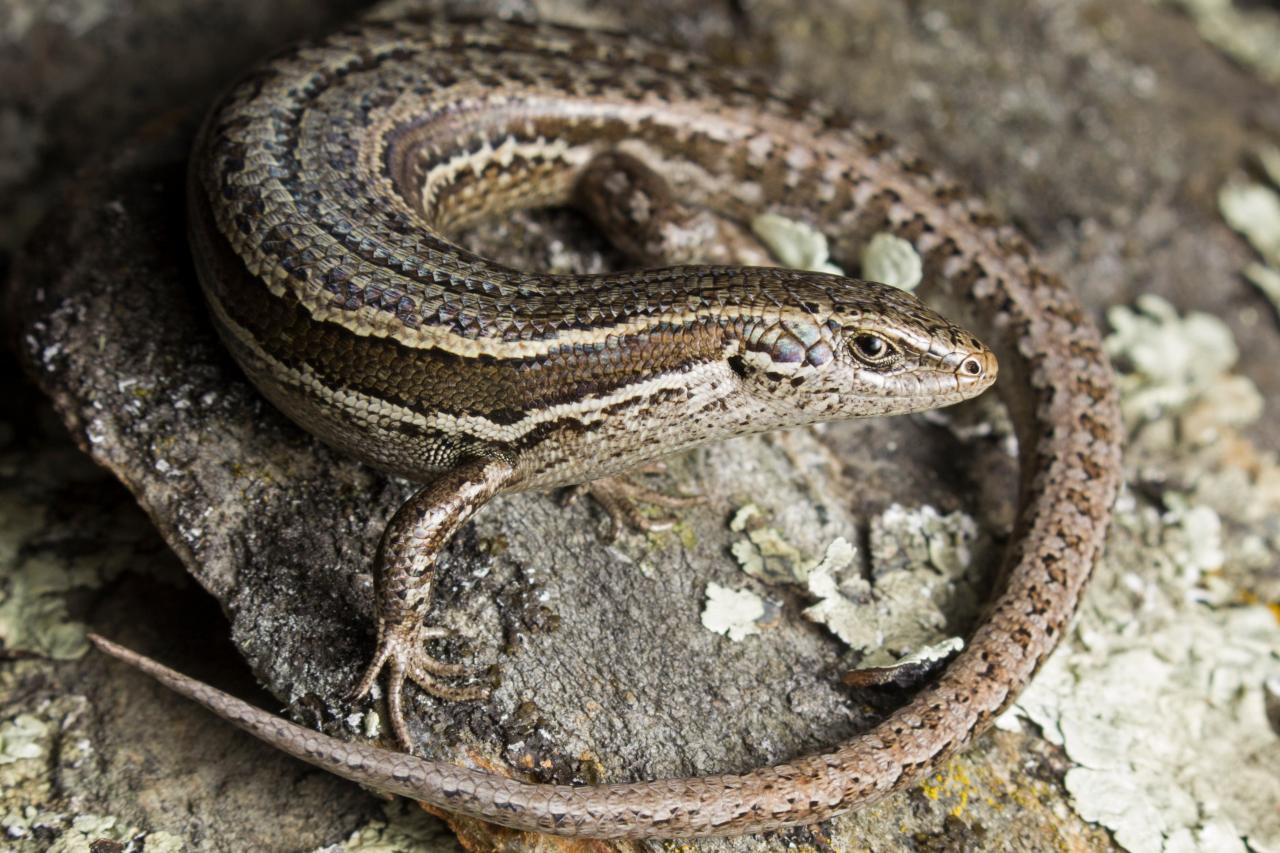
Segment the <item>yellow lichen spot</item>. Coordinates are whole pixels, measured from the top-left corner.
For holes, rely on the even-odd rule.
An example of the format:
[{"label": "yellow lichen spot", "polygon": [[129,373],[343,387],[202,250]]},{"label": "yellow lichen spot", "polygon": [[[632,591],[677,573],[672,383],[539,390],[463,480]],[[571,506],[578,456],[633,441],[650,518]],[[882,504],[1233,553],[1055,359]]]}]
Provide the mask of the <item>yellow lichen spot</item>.
[{"label": "yellow lichen spot", "polygon": [[969,801],[970,792],[974,790],[974,784],[965,766],[954,762],[951,767],[955,784],[959,789],[957,793],[959,801],[949,812],[954,817],[960,817],[966,809]]},{"label": "yellow lichen spot", "polygon": [[1278,623],[1280,623],[1280,600],[1275,602],[1270,602],[1267,606]]},{"label": "yellow lichen spot", "polygon": [[932,780],[921,783],[921,789],[925,796],[931,800],[937,801],[941,797],[942,790],[943,776],[937,775]]},{"label": "yellow lichen spot", "polygon": [[967,809],[971,794],[976,788],[965,765],[952,760],[930,778],[920,784],[920,790],[929,800],[938,801],[945,797],[955,800],[955,804],[947,811],[953,817],[961,817]]},{"label": "yellow lichen spot", "polygon": [[959,795],[960,801],[950,809],[949,813],[953,817],[959,818],[964,812],[968,804],[969,794],[967,790],[962,790]]},{"label": "yellow lichen spot", "polygon": [[[693,528],[685,519],[677,517],[671,527],[660,527],[644,531],[648,543],[654,548],[661,549],[670,546],[674,538],[683,548],[688,549],[694,547],[697,543],[697,537]],[[658,508],[643,508],[638,511],[645,518],[651,521],[661,521],[669,518],[669,511],[665,511]]]}]

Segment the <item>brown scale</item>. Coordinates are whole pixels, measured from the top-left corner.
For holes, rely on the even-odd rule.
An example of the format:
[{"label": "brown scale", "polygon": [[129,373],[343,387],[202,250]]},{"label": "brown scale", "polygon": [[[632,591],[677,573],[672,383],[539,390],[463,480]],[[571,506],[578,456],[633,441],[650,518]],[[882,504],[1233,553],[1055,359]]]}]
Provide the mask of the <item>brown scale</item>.
[{"label": "brown scale", "polygon": [[[1001,586],[966,648],[933,681],[879,724],[826,752],[737,775],[576,787],[539,785],[326,737],[282,720],[99,639],[100,646],[290,754],[356,781],[508,826],[571,835],[622,837],[734,834],[821,820],[903,788],[974,739],[1017,695],[1062,636],[1102,544],[1119,478],[1120,427],[1111,375],[1096,331],[1057,277],[1042,271],[1025,241],[888,138],[805,100],[773,95],[767,83],[625,37],[493,21],[459,25],[412,19],[347,30],[314,46],[284,54],[231,93],[197,145],[191,190],[193,248],[207,300],[231,351],[271,400],[326,441],[428,484],[395,515],[380,547],[378,638],[361,692],[387,670],[391,725],[407,748],[411,736],[400,712],[404,681],[453,700],[475,698],[457,665],[427,657],[422,642],[443,632],[424,623],[436,552],[495,493],[592,480],[704,441],[831,418],[896,413],[955,402],[990,386],[1001,358],[1001,392],[1018,432],[1022,490]],[[921,243],[929,277],[993,348],[892,288],[814,273],[717,265],[566,278],[513,271],[457,249],[434,220],[501,214],[514,203],[567,201],[582,163],[616,148],[641,158],[632,176],[637,187],[669,174],[680,201],[742,223],[762,209],[800,211],[842,248],[884,229]],[[498,144],[530,123],[575,156],[547,155],[552,171],[507,167],[496,156],[433,210],[419,210],[419,190],[463,151],[454,140],[481,132]],[[846,166],[836,188],[822,186],[823,163]],[[365,408],[344,403],[356,384],[366,395]],[[807,153],[807,169],[786,165],[792,150]],[[500,193],[484,187],[499,175],[511,178]],[[528,384],[531,364],[547,379]],[[664,390],[677,376],[684,394]]]}]

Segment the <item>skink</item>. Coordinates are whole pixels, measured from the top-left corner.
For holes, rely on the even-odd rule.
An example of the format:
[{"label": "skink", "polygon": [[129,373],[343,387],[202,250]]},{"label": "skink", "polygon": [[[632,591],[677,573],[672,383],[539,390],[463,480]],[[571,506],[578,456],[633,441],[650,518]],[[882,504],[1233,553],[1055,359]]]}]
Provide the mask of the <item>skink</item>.
[{"label": "skink", "polygon": [[[911,412],[967,400],[995,381],[1016,425],[1021,469],[1020,510],[999,593],[967,646],[936,680],[870,730],[827,752],[739,775],[590,786],[538,785],[333,738],[284,721],[98,637],[96,644],[289,753],[345,777],[507,826],[569,835],[619,837],[731,834],[818,821],[905,786],[974,738],[1010,703],[1061,638],[1102,545],[1120,475],[1120,430],[1111,375],[1095,328],[1060,280],[1044,269],[1025,240],[957,186],[881,136],[815,102],[777,94],[755,78],[631,38],[548,26],[495,22],[451,23],[412,19],[357,26],[282,54],[235,86],[208,118],[194,151],[189,192],[192,252],[216,326],[247,375],[271,401],[312,433],[369,463],[427,484],[390,521],[378,553],[378,646],[357,692],[366,693],[385,670],[392,727],[407,748],[400,698],[406,680],[445,698],[474,698],[474,689],[452,683],[463,668],[428,656],[422,642],[445,633],[425,621],[436,554],[462,523],[495,494],[585,482],[710,440],[840,418]],[[801,219],[846,244],[886,231],[912,243],[933,280],[991,348],[900,290],[832,275],[758,267],[690,265],[604,275],[550,275],[511,269],[460,249],[449,237],[474,222],[518,207],[567,203],[591,164],[618,154],[645,165],[688,204],[740,223],[764,209]]]}]

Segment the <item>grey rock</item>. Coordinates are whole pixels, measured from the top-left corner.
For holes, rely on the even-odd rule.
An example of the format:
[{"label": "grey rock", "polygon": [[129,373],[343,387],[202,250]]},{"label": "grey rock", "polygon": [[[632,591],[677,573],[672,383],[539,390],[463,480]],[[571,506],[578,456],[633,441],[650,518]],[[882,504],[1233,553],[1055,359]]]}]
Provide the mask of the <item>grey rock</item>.
[{"label": "grey rock", "polygon": [[[742,574],[731,556],[733,512],[754,501],[800,552],[816,559],[836,535],[860,542],[870,516],[895,501],[969,511],[998,538],[1009,524],[1012,469],[996,439],[960,440],[931,418],[849,424],[707,448],[674,461],[668,484],[708,495],[672,535],[602,541],[602,516],[587,503],[562,509],[553,495],[523,495],[495,500],[452,544],[442,561],[436,615],[462,637],[440,651],[480,666],[496,664],[501,680],[489,702],[451,706],[413,694],[410,723],[428,756],[489,764],[541,781],[584,782],[741,770],[829,746],[865,726],[902,694],[844,692],[837,676],[855,657],[798,614],[811,602],[796,588],[767,586]],[[126,485],[193,577],[222,606],[234,645],[290,716],[344,737],[360,737],[375,702],[354,707],[343,698],[371,650],[370,563],[382,524],[412,487],[349,461],[308,437],[258,397],[215,341],[190,270],[182,224],[182,164],[197,108],[243,61],[226,55],[180,90],[190,105],[80,172],[15,264],[7,320],[25,364],[82,447]],[[1248,321],[1249,290],[1227,295],[1201,286],[1205,276],[1231,277],[1247,254],[1204,205],[1255,121],[1274,121],[1253,105],[1268,89],[1215,55],[1179,18],[1144,7],[942,3],[925,10],[894,3],[702,5],[554,4],[553,16],[632,30],[762,70],[791,86],[821,95],[906,139],[988,193],[996,205],[1024,224],[1096,310],[1154,285],[1181,302],[1223,313],[1249,356],[1244,368],[1269,398],[1280,388],[1278,336]],[[1062,754],[1031,736],[997,732],[925,785],[823,826],[757,839],[705,841],[698,850],[750,850],[785,846],[958,849],[980,847],[1096,846],[1103,839],[1061,807]],[[470,246],[518,266],[600,269],[618,262],[574,213],[528,213],[464,236]],[[102,619],[114,636],[172,663],[198,666],[216,618],[185,623],[172,612],[192,599],[162,596],[144,624]],[[709,582],[754,591],[772,603],[776,617],[760,634],[737,644],[704,629],[699,619]],[[30,175],[39,141],[94,126],[93,98],[58,122],[36,120],[0,173]],[[535,845],[462,820],[453,826],[472,849]],[[209,811],[204,849],[236,849],[225,813]],[[293,804],[331,818],[334,792],[327,788]],[[116,669],[130,703],[165,701]],[[145,109],[130,107],[116,139],[176,90],[162,88]],[[329,839],[369,802],[341,800],[349,820],[327,822]],[[165,58],[206,44],[192,27]],[[279,839],[279,850],[316,844],[314,833]],[[144,30],[166,20],[138,9],[129,24]],[[1257,442],[1276,448],[1280,438],[1259,430]],[[218,761],[217,754],[187,752],[193,761]],[[169,832],[192,833],[191,823],[173,822]],[[957,613],[956,629],[976,615]]]}]

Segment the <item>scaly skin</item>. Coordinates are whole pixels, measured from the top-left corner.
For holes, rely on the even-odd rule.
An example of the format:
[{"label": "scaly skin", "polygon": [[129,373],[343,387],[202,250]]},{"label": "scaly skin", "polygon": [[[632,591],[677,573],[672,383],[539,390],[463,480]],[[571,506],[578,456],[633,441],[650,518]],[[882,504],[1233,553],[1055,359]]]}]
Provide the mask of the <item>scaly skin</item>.
[{"label": "scaly skin", "polygon": [[96,644],[283,750],[344,777],[511,827],[590,837],[686,836],[741,833],[821,820],[904,787],[971,740],[1017,695],[1061,637],[1101,547],[1120,473],[1120,434],[1111,376],[1097,332],[1059,280],[1043,269],[1026,243],[955,186],[883,138],[814,103],[774,95],[761,82],[629,39],[571,30],[491,22],[460,25],[408,20],[350,30],[278,57],[232,92],[208,120],[192,161],[192,243],[208,302],[230,349],[265,394],[307,429],[373,464],[431,483],[396,515],[380,548],[378,648],[361,689],[387,668],[393,726],[408,741],[398,710],[403,679],[445,696],[467,690],[440,683],[460,668],[426,657],[420,642],[441,632],[423,624],[435,554],[458,526],[495,493],[583,482],[710,439],[828,419],[915,411],[972,397],[995,381],[996,357],[971,335],[891,287],[813,273],[723,266],[694,266],[598,276],[550,276],[511,270],[465,252],[448,241],[450,231],[517,206],[565,202],[588,165],[619,153],[664,176],[684,202],[741,222],[766,209],[803,219],[846,244],[885,230],[912,242],[934,281],[998,354],[1005,378],[998,387],[1014,419],[1020,450],[1020,512],[1001,590],[966,648],[934,682],[872,729],[825,753],[740,775],[581,787],[537,785],[338,740],[295,726],[101,639]]}]

